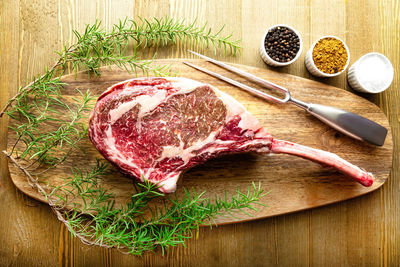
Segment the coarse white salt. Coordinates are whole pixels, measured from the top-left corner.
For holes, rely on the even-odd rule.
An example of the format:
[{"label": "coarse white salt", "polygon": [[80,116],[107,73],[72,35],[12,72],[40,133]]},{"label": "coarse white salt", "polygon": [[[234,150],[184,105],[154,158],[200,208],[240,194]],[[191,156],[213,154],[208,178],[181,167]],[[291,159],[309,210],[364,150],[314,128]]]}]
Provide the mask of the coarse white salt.
[{"label": "coarse white salt", "polygon": [[373,93],[381,92],[382,91],[389,87],[393,79],[394,73],[392,65],[390,61],[384,55],[377,53],[369,53],[364,56],[358,61],[355,73],[358,81],[364,89]]}]

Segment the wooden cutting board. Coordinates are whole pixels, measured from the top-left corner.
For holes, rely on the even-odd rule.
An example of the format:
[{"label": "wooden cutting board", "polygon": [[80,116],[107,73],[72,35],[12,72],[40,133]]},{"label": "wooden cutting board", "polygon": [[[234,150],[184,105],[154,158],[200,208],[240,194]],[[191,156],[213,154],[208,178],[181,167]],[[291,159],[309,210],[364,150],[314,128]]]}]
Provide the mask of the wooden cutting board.
[{"label": "wooden cutting board", "polygon": [[[222,224],[268,217],[316,207],[356,197],[375,190],[384,184],[388,177],[392,166],[392,138],[389,124],[383,112],[374,104],[350,92],[318,82],[265,69],[235,64],[237,67],[290,89],[294,97],[303,101],[334,106],[359,114],[377,122],[389,129],[384,146],[378,147],[349,138],[327,126],[304,111],[292,105],[278,105],[264,101],[223,82],[184,65],[180,59],[155,60],[154,64],[171,64],[174,71],[178,72],[180,76],[211,84],[228,93],[239,101],[259,119],[261,123],[274,137],[333,152],[352,163],[373,173],[377,179],[371,187],[364,187],[334,170],[324,168],[310,161],[287,155],[260,155],[250,154],[230,155],[211,160],[186,172],[180,180],[177,192],[178,196],[182,196],[183,188],[195,188],[197,192],[207,191],[208,196],[223,196],[224,190],[232,194],[237,188],[246,189],[252,181],[261,182],[262,186],[269,194],[260,200],[268,207],[259,207],[259,211],[253,213],[254,217],[241,216],[237,218],[223,217],[217,219],[217,223]],[[89,78],[86,74],[70,75],[64,76],[62,80],[69,84],[63,89],[65,95],[73,96],[77,89],[89,89],[98,95],[112,84],[135,77],[121,69],[105,67],[102,71],[102,76]],[[95,158],[101,157],[89,140],[85,139],[82,143],[82,148],[86,151],[85,155],[79,151],[73,151],[68,159],[58,168],[49,172],[43,182],[57,186],[63,182],[62,178],[69,174],[71,167],[83,167],[94,162]],[[115,174],[102,180],[103,186],[117,196],[117,204],[125,203],[129,200],[132,189],[132,181],[116,172]],[[9,168],[12,179],[17,188],[35,199],[46,202],[43,196],[31,188],[22,172],[10,162]],[[250,85],[254,85],[239,77],[213,65],[200,60],[187,60]],[[8,150],[16,139],[10,131],[8,142]]]}]

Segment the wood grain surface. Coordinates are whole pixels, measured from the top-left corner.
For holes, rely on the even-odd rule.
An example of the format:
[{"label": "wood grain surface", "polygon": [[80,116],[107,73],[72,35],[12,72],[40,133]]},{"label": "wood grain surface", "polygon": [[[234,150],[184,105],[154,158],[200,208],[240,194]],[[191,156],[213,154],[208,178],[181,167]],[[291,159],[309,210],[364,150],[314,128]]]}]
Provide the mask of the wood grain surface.
[{"label": "wood grain surface", "polygon": [[[375,51],[383,53],[392,61],[395,71],[395,77],[391,87],[383,93],[376,95],[360,95],[381,107],[391,124],[394,148],[392,169],[388,181],[379,189],[364,196],[324,207],[256,221],[199,230],[199,237],[189,240],[186,247],[180,246],[172,249],[164,256],[149,253],[141,257],[124,255],[116,250],[85,246],[72,237],[55,217],[47,205],[34,200],[18,190],[12,183],[8,171],[6,158],[2,156],[0,160],[0,266],[223,266],[398,266],[400,262],[400,184],[399,149],[400,79],[398,73],[400,65],[400,2],[392,0],[341,0],[333,1],[315,0],[307,1],[289,0],[209,1],[195,0],[191,1],[119,0],[114,1],[106,0],[89,1],[79,0],[2,0],[0,6],[0,105],[4,104],[9,97],[15,94],[19,86],[24,85],[36,75],[43,73],[45,66],[53,64],[57,56],[53,52],[74,41],[72,29],[82,31],[86,23],[93,23],[96,18],[102,20],[107,28],[125,16],[133,18],[169,16],[175,18],[196,19],[216,29],[225,24],[225,33],[233,31],[234,37],[242,40],[242,53],[236,57],[228,57],[218,54],[217,59],[268,69],[257,54],[261,36],[267,27],[276,23],[286,23],[296,28],[302,34],[304,45],[303,54],[297,62],[278,71],[316,80],[350,91],[345,75],[327,79],[318,79],[310,76],[304,66],[304,56],[309,46],[320,36],[330,34],[343,38],[350,49],[352,63],[365,53]],[[179,44],[175,47],[147,50],[142,57],[147,58],[157,52],[157,58],[192,57],[185,52],[187,45]],[[7,119],[3,117],[0,121],[0,145],[2,150],[6,148]],[[202,50],[211,56],[212,51]]]},{"label": "wood grain surface", "polygon": [[[232,78],[252,86],[256,86],[216,66],[201,60],[175,59],[154,60],[153,65],[172,65],[172,71],[188,78],[212,85],[232,96],[246,107],[274,137],[329,151],[374,174],[375,180],[371,187],[365,187],[332,169],[324,169],[318,164],[288,155],[276,155],[272,156],[244,154],[226,156],[211,160],[205,164],[196,167],[183,174],[178,184],[177,198],[185,197],[184,187],[189,189],[193,188],[198,192],[206,191],[207,197],[223,196],[225,191],[233,195],[238,188],[246,189],[252,182],[262,182],[262,188],[269,194],[260,201],[268,207],[259,207],[259,212],[250,211],[254,217],[238,215],[234,217],[221,216],[214,221],[218,224],[224,224],[259,219],[316,207],[359,196],[377,189],[388,179],[392,164],[393,143],[390,130],[382,148],[358,141],[339,133],[309,114],[291,104],[283,105],[269,103],[237,88],[191,68],[181,62],[185,60]],[[238,68],[290,89],[293,97],[305,101],[328,105],[335,103],[336,107],[357,113],[371,119],[389,129],[390,127],[385,115],[376,105],[350,92],[322,83],[265,69],[236,64]],[[63,89],[64,100],[69,106],[73,106],[72,98],[80,98],[77,89],[82,91],[90,89],[93,94],[100,95],[111,85],[135,77],[132,73],[116,68],[103,67],[101,77],[90,77],[85,73],[65,75],[61,81],[67,84]],[[92,144],[88,137],[79,143],[80,148],[71,151],[65,162],[39,176],[40,182],[51,188],[65,183],[64,177],[70,177],[72,168],[85,169],[96,164],[96,159],[103,158]],[[116,196],[116,207],[129,203],[132,192],[131,180],[113,168],[113,172],[100,180],[101,186]],[[46,198],[28,183],[24,173],[10,160],[9,167],[12,180],[16,187],[31,197],[46,202]],[[17,138],[13,130],[8,131],[8,151],[12,150]],[[50,122],[41,127],[50,131],[54,128]],[[164,206],[161,198],[156,204],[160,209]],[[59,115],[64,112],[60,108]],[[83,123],[88,124],[88,118]]]}]

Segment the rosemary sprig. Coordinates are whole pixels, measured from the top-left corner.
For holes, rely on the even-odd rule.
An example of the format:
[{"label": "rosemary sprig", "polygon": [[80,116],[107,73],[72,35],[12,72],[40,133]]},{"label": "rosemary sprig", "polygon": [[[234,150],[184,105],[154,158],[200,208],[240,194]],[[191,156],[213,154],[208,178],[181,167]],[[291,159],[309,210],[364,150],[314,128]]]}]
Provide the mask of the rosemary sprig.
[{"label": "rosemary sprig", "polygon": [[[231,54],[236,54],[240,48],[237,41],[231,40],[232,34],[225,36],[221,35],[223,27],[214,34],[206,24],[201,27],[196,26],[196,21],[186,25],[184,20],[174,21],[170,18],[158,19],[154,18],[153,21],[142,19],[138,22],[126,19],[114,25],[110,31],[106,31],[101,25],[101,21],[97,21],[92,25],[87,26],[83,34],[74,31],[77,42],[57,53],[59,58],[54,65],[41,76],[26,86],[21,88],[17,94],[9,100],[0,113],[0,118],[13,102],[17,101],[26,94],[36,92],[35,85],[41,84],[45,81],[50,82],[56,74],[60,76],[70,67],[74,71],[85,69],[99,76],[99,68],[103,65],[108,65],[115,64],[120,67],[135,72],[140,69],[145,75],[151,73],[157,76],[166,76],[170,74],[168,66],[154,66],[150,64],[152,60],[140,60],[137,53],[138,49],[146,47],[150,45],[166,45],[170,43],[174,44],[179,40],[184,42],[199,43],[207,47],[211,45],[215,48],[223,48],[225,53],[229,50]],[[134,40],[134,55],[126,55],[129,43]]]},{"label": "rosemary sprig", "polygon": [[[211,224],[217,216],[242,212],[247,214],[246,209],[253,209],[264,194],[260,186],[253,185],[244,193],[238,190],[232,197],[218,197],[213,201],[205,197],[204,192],[200,194],[193,190],[185,190],[184,198],[172,197],[165,197],[157,191],[157,186],[146,181],[142,184],[134,184],[135,190],[129,202],[121,207],[116,207],[114,195],[103,188],[101,180],[111,174],[107,163],[97,160],[95,165],[85,169],[73,168],[70,175],[64,178],[64,182],[61,186],[44,185],[39,181],[49,169],[56,168],[66,160],[72,150],[78,147],[81,141],[87,139],[87,128],[85,122],[94,99],[90,91],[78,91],[79,98],[71,98],[63,94],[63,85],[59,77],[68,71],[88,70],[89,74],[100,75],[100,66],[105,65],[114,65],[132,72],[142,71],[144,75],[170,75],[169,66],[154,66],[151,60],[140,60],[139,50],[151,45],[160,46],[177,43],[179,41],[220,48],[235,54],[239,48],[237,41],[231,41],[231,35],[224,37],[220,31],[214,33],[205,26],[197,27],[195,22],[185,25],[184,21],[177,21],[167,18],[151,20],[141,19],[137,22],[132,20],[122,20],[108,31],[101,27],[101,23],[97,21],[92,25],[88,25],[82,34],[74,31],[76,42],[57,53],[59,57],[55,64],[26,86],[19,89],[18,93],[7,102],[0,115],[6,114],[12,118],[10,128],[16,135],[16,142],[10,151],[2,151],[9,157],[10,161],[26,175],[28,183],[45,197],[59,220],[63,222],[71,233],[86,244],[107,247],[115,247],[126,252],[136,255],[159,248],[164,252],[166,248],[184,243],[201,224]],[[164,207],[160,208],[152,203],[157,198],[163,198]],[[133,43],[133,53],[129,54],[129,46]]]},{"label": "rosemary sprig", "polygon": [[[85,93],[78,90],[80,98],[72,98],[72,103],[68,103],[61,96],[58,90],[54,91],[50,86],[46,90],[45,96],[38,93],[33,97],[26,97],[25,102],[21,104],[22,101],[17,103],[16,108],[6,113],[14,118],[14,122],[9,128],[15,131],[18,140],[9,154],[13,154],[14,150],[19,142],[23,143],[24,147],[19,150],[18,158],[31,160],[24,168],[35,174],[33,171],[45,163],[51,169],[65,160],[71,149],[75,148],[78,143],[87,136],[87,126],[80,120],[88,115],[87,114],[92,107],[90,103],[94,98],[88,89]],[[54,129],[51,131],[47,130],[50,128]]]},{"label": "rosemary sprig", "polygon": [[[80,172],[76,172],[62,188],[57,188],[64,190],[69,186],[74,185],[67,193],[71,195],[76,194],[86,200],[80,208],[64,212],[64,217],[72,231],[73,235],[78,234],[86,237],[91,243],[107,247],[114,247],[135,255],[140,255],[145,252],[159,248],[164,252],[166,248],[180,244],[184,244],[185,240],[192,236],[192,231],[197,230],[201,224],[210,225],[217,216],[238,211],[250,216],[244,209],[248,208],[255,210],[253,204],[264,205],[258,202],[265,194],[260,185],[252,184],[244,194],[238,189],[235,195],[230,197],[218,198],[212,201],[204,196],[205,192],[198,194],[195,190],[189,191],[185,189],[185,196],[179,200],[176,195],[164,199],[164,208],[157,208],[151,204],[152,199],[164,196],[157,190],[157,186],[147,181],[136,186],[136,192],[132,194],[130,202],[118,209],[114,205],[114,196],[102,188],[95,179],[106,173],[105,165],[98,161],[97,165],[84,175]],[[150,210],[151,214],[150,218],[145,217],[146,211]],[[56,194],[58,190],[53,190],[52,195]]]}]

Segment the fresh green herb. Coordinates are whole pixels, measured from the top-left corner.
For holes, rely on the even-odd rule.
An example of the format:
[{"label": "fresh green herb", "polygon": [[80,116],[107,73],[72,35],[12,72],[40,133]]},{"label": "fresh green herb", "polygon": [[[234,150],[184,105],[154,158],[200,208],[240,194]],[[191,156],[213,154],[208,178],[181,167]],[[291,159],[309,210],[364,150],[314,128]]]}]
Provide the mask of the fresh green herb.
[{"label": "fresh green herb", "polygon": [[[225,53],[229,52],[236,55],[240,48],[237,41],[231,40],[232,34],[225,37],[221,36],[222,28],[218,32],[214,33],[205,25],[201,27],[196,26],[196,21],[187,25],[183,20],[177,21],[167,18],[159,20],[155,18],[152,22],[146,19],[142,19],[138,22],[126,19],[114,25],[110,31],[107,31],[101,27],[101,22],[97,21],[92,25],[88,25],[83,34],[74,31],[77,42],[57,53],[60,57],[55,64],[43,75],[24,87],[20,88],[19,93],[8,101],[6,105],[0,113],[0,118],[12,103],[24,98],[28,93],[35,93],[41,89],[47,88],[47,84],[53,89],[59,88],[59,77],[55,78],[56,75],[61,76],[70,66],[72,71],[83,69],[99,75],[101,66],[115,64],[120,67],[135,72],[140,69],[145,75],[152,73],[157,76],[167,76],[170,72],[168,66],[155,66],[151,64],[151,60],[139,60],[138,50],[150,46],[167,45],[171,43],[176,44],[179,40],[183,42],[190,42],[190,44],[199,44],[205,47],[223,48]],[[134,48],[133,55],[127,55],[128,45],[134,40]]]},{"label": "fresh green herb", "polygon": [[[62,94],[64,85],[59,78],[68,71],[86,70],[89,74],[100,75],[100,67],[104,65],[114,65],[135,73],[139,70],[145,75],[170,75],[169,66],[155,66],[151,60],[140,60],[140,50],[148,46],[163,46],[180,41],[199,44],[203,47],[221,48],[235,55],[239,48],[237,41],[231,41],[231,35],[225,37],[221,36],[222,29],[215,34],[205,26],[197,27],[195,22],[186,26],[184,21],[174,21],[168,18],[160,20],[155,19],[151,21],[143,19],[138,22],[131,20],[120,21],[108,31],[102,28],[100,21],[88,26],[83,34],[74,31],[76,42],[57,53],[59,57],[55,64],[25,87],[21,87],[16,95],[8,101],[0,115],[6,114],[11,118],[9,127],[14,132],[16,141],[10,151],[3,151],[15,165],[26,175],[28,182],[44,196],[59,220],[65,224],[72,234],[87,244],[114,247],[137,256],[160,247],[163,252],[168,247],[183,244],[201,224],[211,224],[216,217],[240,211],[247,214],[246,209],[253,209],[264,194],[262,189],[254,184],[244,193],[238,190],[232,197],[217,198],[212,201],[202,193],[186,190],[184,198],[172,197],[165,197],[157,191],[157,186],[146,181],[141,184],[134,184],[135,189],[130,202],[118,208],[115,203],[116,196],[102,187],[101,179],[113,173],[108,164],[99,160],[92,166],[85,169],[73,168],[69,176],[64,178],[64,183],[58,186],[42,184],[41,179],[49,169],[59,167],[87,136],[86,119],[95,99],[89,91],[78,91],[77,98]],[[161,209],[152,201],[161,201],[165,204]],[[133,44],[133,53],[129,54],[128,47]]]},{"label": "fresh green herb", "polygon": [[[217,198],[213,201],[207,198],[203,197],[204,193],[199,194],[195,191],[185,190],[185,196],[180,200],[176,196],[164,199],[164,208],[160,209],[151,203],[152,200],[164,196],[157,190],[158,186],[146,181],[135,186],[135,193],[131,195],[131,201],[119,209],[114,206],[114,196],[99,186],[95,179],[105,172],[104,165],[100,163],[84,175],[79,171],[69,178],[67,184],[58,189],[63,190],[71,185],[84,201],[79,209],[62,212],[72,234],[86,237],[86,243],[99,245],[107,247],[114,247],[135,255],[140,255],[144,252],[160,247],[163,253],[167,247],[183,244],[186,239],[191,237],[193,230],[197,230],[201,224],[211,224],[213,219],[220,215],[240,211],[246,214],[245,208],[254,209],[253,204],[263,205],[257,201],[265,194],[259,185],[254,184],[243,194],[239,189],[229,200],[226,196],[222,198]],[[58,190],[53,190],[52,195],[58,194]],[[68,194],[73,194],[69,189]]]}]

